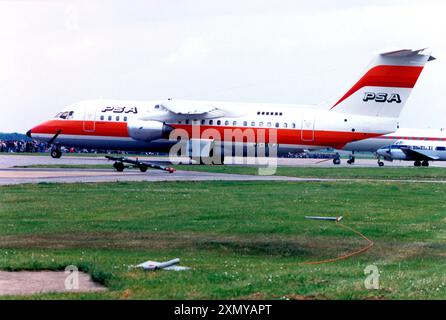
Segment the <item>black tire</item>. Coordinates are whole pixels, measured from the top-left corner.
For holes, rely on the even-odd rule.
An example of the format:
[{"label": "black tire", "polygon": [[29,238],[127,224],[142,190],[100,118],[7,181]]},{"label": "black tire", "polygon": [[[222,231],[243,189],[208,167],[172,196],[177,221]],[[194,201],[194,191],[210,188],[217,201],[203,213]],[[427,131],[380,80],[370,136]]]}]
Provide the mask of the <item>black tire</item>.
[{"label": "black tire", "polygon": [[58,149],[55,149],[51,150],[50,154],[52,158],[61,158],[62,154],[62,152]]},{"label": "black tire", "polygon": [[142,172],[146,172],[148,169],[148,167],[144,165],[140,165],[142,166],[139,166],[139,170]]},{"label": "black tire", "polygon": [[333,164],[336,165],[340,165],[341,163],[341,159],[339,158],[334,158],[333,160]]},{"label": "black tire", "polygon": [[384,162],[380,161],[378,161],[378,165],[381,167],[385,166],[384,165]]},{"label": "black tire", "polygon": [[429,166],[429,162],[426,160],[425,159],[422,163],[423,168],[424,167],[428,167]]},{"label": "black tire", "polygon": [[414,166],[416,167],[420,167],[421,166],[421,162],[417,160],[417,161],[414,162]]},{"label": "black tire", "polygon": [[117,172],[123,172],[124,170],[124,164],[121,162],[115,162],[113,165],[113,166]]}]

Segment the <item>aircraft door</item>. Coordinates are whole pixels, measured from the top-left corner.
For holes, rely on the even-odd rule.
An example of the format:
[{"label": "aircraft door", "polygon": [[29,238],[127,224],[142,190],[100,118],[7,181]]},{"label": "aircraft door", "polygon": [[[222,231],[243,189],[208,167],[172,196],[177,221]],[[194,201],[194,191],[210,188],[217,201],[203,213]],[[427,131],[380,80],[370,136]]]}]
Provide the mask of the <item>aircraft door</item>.
[{"label": "aircraft door", "polygon": [[83,130],[86,132],[94,132],[95,130],[95,124],[96,108],[94,107],[90,107],[86,106],[84,110]]},{"label": "aircraft door", "polygon": [[309,142],[314,141],[314,123],[315,117],[314,113],[308,113],[303,115],[302,119],[301,132],[301,140]]}]

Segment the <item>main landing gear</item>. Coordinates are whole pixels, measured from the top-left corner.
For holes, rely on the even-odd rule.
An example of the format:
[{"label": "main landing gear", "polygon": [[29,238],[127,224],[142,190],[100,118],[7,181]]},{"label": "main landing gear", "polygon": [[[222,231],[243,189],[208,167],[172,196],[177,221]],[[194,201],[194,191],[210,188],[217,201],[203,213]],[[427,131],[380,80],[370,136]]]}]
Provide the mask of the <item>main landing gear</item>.
[{"label": "main landing gear", "polygon": [[341,161],[340,156],[337,152],[335,156],[333,159],[333,164],[336,165],[340,165],[341,163]]},{"label": "main landing gear", "polygon": [[354,153],[353,151],[351,155],[349,155],[349,160],[348,158],[347,163],[351,165],[355,163],[355,158]]},{"label": "main landing gear", "polygon": [[417,160],[414,162],[414,166],[418,167],[423,166],[423,167],[427,167],[429,166],[429,162],[427,160],[419,161],[421,160]]},{"label": "main landing gear", "polygon": [[380,160],[378,160],[378,162],[377,162],[379,167],[380,167],[384,166],[384,162]]},{"label": "main landing gear", "polygon": [[[149,167],[152,168],[161,170],[166,171],[170,173],[172,173],[177,170],[173,169],[175,168],[163,166],[158,164],[145,161],[134,160],[129,158],[121,157],[106,156],[107,159],[114,161],[113,166],[117,172],[123,172],[125,168],[134,167],[138,167],[141,172],[146,172]],[[129,165],[131,166],[126,166],[125,163],[131,164]]]}]

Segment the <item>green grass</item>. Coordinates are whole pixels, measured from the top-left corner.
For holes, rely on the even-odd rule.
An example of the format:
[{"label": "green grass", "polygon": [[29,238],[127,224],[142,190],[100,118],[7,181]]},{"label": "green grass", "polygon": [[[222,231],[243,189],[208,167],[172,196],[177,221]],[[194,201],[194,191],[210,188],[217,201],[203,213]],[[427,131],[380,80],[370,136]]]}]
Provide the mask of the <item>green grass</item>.
[{"label": "green grass", "polygon": [[[441,184],[357,182],[323,183],[261,182],[182,182],[78,184],[30,184],[0,187],[0,270],[36,270],[41,269],[62,270],[73,263],[110,288],[102,293],[39,294],[29,298],[106,299],[124,298],[139,299],[184,299],[257,298],[275,299],[307,297],[325,299],[373,299],[378,298],[401,299],[446,299],[446,204],[443,200],[446,186]],[[305,220],[304,215],[343,215],[345,224],[356,228],[375,241],[375,246],[365,254],[331,264],[305,265],[300,263],[334,257],[364,246],[364,241],[333,223]],[[147,260],[164,260],[179,257],[184,265],[192,267],[190,271],[178,272],[129,270],[128,266]],[[371,264],[379,266],[381,290],[365,290],[364,285],[364,268]]]},{"label": "green grass", "polygon": [[[381,168],[377,167],[309,167],[284,166],[278,166],[275,175],[279,176],[300,177],[326,178],[371,179],[395,179],[399,180],[416,179],[435,179],[446,180],[446,168],[432,168],[402,167],[385,167]],[[244,174],[257,175],[259,172],[259,168],[252,166],[239,166],[235,165],[213,166],[183,165],[174,166],[179,170],[201,171],[223,173]]]}]

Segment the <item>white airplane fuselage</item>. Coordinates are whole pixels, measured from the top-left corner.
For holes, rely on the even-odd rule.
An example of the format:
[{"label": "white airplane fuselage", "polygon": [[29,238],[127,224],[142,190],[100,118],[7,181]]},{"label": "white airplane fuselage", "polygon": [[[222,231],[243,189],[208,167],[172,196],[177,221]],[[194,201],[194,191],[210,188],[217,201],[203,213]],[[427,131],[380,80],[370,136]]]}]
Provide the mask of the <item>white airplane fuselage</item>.
[{"label": "white airplane fuselage", "polygon": [[378,155],[389,161],[397,160],[412,161],[446,161],[446,139],[441,141],[409,140],[399,140],[392,144],[381,148],[376,151]]},{"label": "white airplane fuselage", "polygon": [[[33,138],[43,141],[51,140],[59,131],[56,141],[62,145],[86,148],[150,151],[167,151],[177,140],[174,134],[169,134],[174,138],[160,137],[152,140],[144,135],[138,135],[138,127],[142,118],[178,129],[184,130],[191,138],[204,139],[212,138],[228,146],[234,143],[273,143],[278,145],[279,152],[292,152],[330,147],[341,148],[348,143],[389,133],[396,130],[398,123],[397,119],[380,117],[353,115],[320,109],[308,106],[216,102],[188,101],[183,103],[216,106],[227,111],[228,116],[211,118],[201,118],[197,115],[192,118],[187,115],[173,115],[162,107],[166,101],[143,102],[139,101],[92,100],[77,103],[67,107],[54,117],[31,130]],[[234,139],[234,131],[242,132],[240,136]],[[193,137],[192,130],[197,130],[200,135]],[[248,136],[251,140],[242,140]],[[178,101],[179,105],[184,101]]]}]

